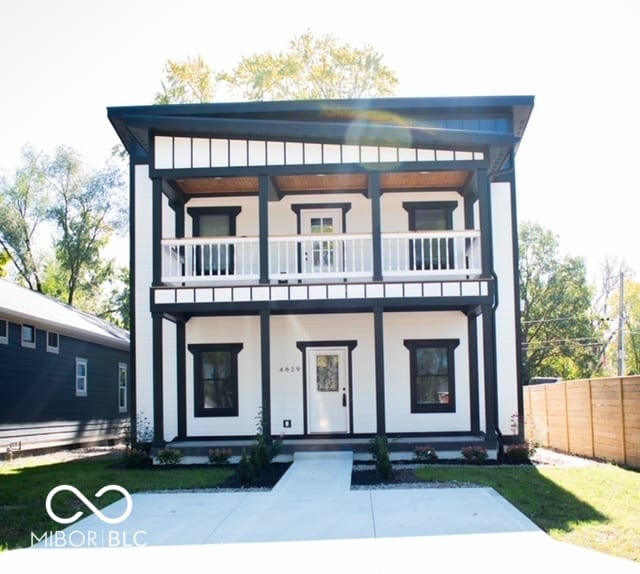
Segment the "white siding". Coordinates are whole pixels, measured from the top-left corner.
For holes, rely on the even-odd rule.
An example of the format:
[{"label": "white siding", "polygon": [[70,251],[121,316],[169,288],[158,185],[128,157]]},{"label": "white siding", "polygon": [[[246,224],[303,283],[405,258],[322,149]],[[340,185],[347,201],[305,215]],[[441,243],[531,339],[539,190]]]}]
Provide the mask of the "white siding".
[{"label": "white siding", "polygon": [[177,387],[176,383],[177,379],[176,350],[176,325],[169,321],[163,321],[163,371],[164,437],[166,441],[170,441],[177,436],[178,431],[177,426]]},{"label": "white siding", "polygon": [[254,435],[256,431],[257,418],[261,404],[261,364],[260,341],[260,321],[258,316],[211,317],[193,317],[186,325],[186,340],[187,346],[191,344],[222,343],[242,343],[243,347],[238,356],[238,391],[239,415],[235,417],[194,417],[194,372],[193,355],[187,350],[186,359],[187,435],[192,436],[225,435]]},{"label": "white siding", "polygon": [[510,431],[510,417],[518,412],[517,403],[517,388],[518,378],[516,344],[515,293],[514,284],[512,213],[510,183],[505,183],[491,184],[492,209],[494,264],[495,271],[498,278],[498,307],[496,311],[496,339],[498,402],[498,422],[500,430],[505,434]]},{"label": "white siding", "polygon": [[[384,341],[386,428],[387,432],[431,432],[468,431],[470,427],[468,338],[467,319],[463,313],[455,312],[403,313],[388,313],[384,315]],[[404,344],[404,339],[459,339],[460,343],[455,350],[455,395],[456,413],[411,413],[409,351]]]},{"label": "white siding", "polygon": [[135,263],[135,338],[136,390],[137,412],[139,417],[146,417],[151,422],[151,416],[153,412],[153,385],[152,324],[150,312],[149,289],[152,279],[152,182],[148,176],[148,166],[140,165],[135,167],[134,185],[135,217],[134,227],[135,247],[134,259]]},{"label": "white siding", "polygon": [[[353,433],[367,433],[376,431],[375,370],[373,330],[373,316],[368,314],[330,314],[328,315],[307,315],[273,316],[271,320],[271,396],[272,432],[278,434],[304,434],[303,388],[304,380],[302,352],[296,346],[298,342],[343,341],[357,341],[357,345],[352,351]],[[291,428],[284,429],[283,424],[284,419],[291,420]]]}]

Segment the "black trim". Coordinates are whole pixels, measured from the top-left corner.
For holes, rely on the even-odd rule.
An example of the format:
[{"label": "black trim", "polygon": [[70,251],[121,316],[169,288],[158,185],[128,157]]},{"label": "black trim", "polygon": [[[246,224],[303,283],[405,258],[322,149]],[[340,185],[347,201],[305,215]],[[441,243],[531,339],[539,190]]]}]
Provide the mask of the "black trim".
[{"label": "black trim", "polygon": [[162,275],[162,203],[163,199],[162,184],[162,180],[154,179],[152,183],[153,190],[152,191],[152,285],[157,286],[162,285],[161,279]]},{"label": "black trim", "polygon": [[378,434],[385,434],[386,430],[386,421],[385,412],[386,408],[385,395],[385,373],[384,350],[384,328],[383,324],[384,320],[384,309],[379,305],[373,308],[374,318],[375,382],[376,404],[376,428]]},{"label": "black trim", "polygon": [[490,189],[490,185],[487,172],[486,170],[477,170],[478,179],[479,211],[480,228],[482,240],[481,247],[482,273],[484,277],[494,277],[494,271],[492,233],[492,219]]},{"label": "black trim", "polygon": [[473,314],[469,314],[467,318],[468,326],[468,342],[469,364],[469,390],[470,412],[470,427],[472,432],[476,433],[480,433],[479,397],[479,376],[478,353],[478,339],[477,316]]},{"label": "black trim", "polygon": [[[193,354],[194,394],[194,417],[237,417],[239,413],[239,386],[238,355],[243,347],[243,343],[227,343],[221,344],[215,343],[205,344],[190,344],[187,348],[189,352]],[[226,352],[230,353],[231,370],[230,374],[232,386],[232,407],[205,407],[203,403],[204,395],[203,377],[201,371],[201,364],[200,357],[203,352]]]},{"label": "black trim", "polygon": [[177,395],[177,431],[179,439],[187,436],[187,397],[186,362],[186,325],[184,321],[180,321],[176,323],[176,383],[177,387],[176,391]]},{"label": "black trim", "polygon": [[258,199],[259,207],[259,284],[269,284],[269,226],[268,207],[271,185],[269,176],[260,176],[259,181],[259,195]]},{"label": "black trim", "polygon": [[352,352],[359,342],[355,340],[333,340],[331,341],[300,341],[296,343],[296,347],[302,352],[303,394],[303,425],[305,436],[310,436],[314,437],[323,436],[334,436],[329,433],[316,433],[310,434],[308,428],[307,389],[307,375],[306,350],[311,347],[347,347],[348,351],[348,375],[349,415],[349,433],[338,433],[342,436],[353,436],[353,383],[352,360]]},{"label": "black trim", "polygon": [[[405,339],[403,342],[405,347],[409,350],[410,372],[411,413],[415,413],[456,412],[456,406],[455,385],[456,381],[455,374],[455,355],[454,351],[461,341],[457,339]],[[448,379],[448,392],[447,403],[430,403],[426,404],[418,401],[417,390],[417,379],[418,375],[417,366],[417,349],[432,348],[445,349],[447,353]]]},{"label": "black trim", "polygon": [[381,195],[380,184],[380,178],[379,174],[374,172],[369,176],[368,185],[368,192],[371,202],[372,224],[372,245],[373,267],[373,281],[383,281],[382,262],[382,245],[381,230],[382,226],[381,221],[381,206],[380,199]]},{"label": "black trim", "polygon": [[137,286],[136,277],[136,240],[135,225],[136,209],[135,205],[136,193],[135,189],[136,177],[136,165],[134,156],[132,154],[129,164],[129,263],[130,269],[129,310],[130,354],[130,404],[130,429],[131,437],[137,437],[138,432],[137,425],[137,374],[136,313],[135,309],[136,301],[136,290]]},{"label": "black trim", "polygon": [[495,314],[492,306],[483,306],[482,316],[483,324],[483,341],[484,375],[485,415],[485,436],[490,440],[494,440],[496,435],[495,431],[498,426],[498,405],[497,386],[496,363],[497,358],[496,350]]}]

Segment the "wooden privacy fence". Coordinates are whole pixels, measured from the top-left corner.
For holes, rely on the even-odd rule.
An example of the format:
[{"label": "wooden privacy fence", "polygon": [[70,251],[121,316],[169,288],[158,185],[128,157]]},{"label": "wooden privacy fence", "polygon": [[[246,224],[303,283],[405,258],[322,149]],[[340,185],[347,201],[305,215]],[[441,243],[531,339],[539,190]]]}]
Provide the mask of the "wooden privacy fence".
[{"label": "wooden privacy fence", "polygon": [[538,444],[573,454],[605,459],[640,468],[640,376],[629,376],[568,381],[538,385],[524,386],[525,428],[526,439]]}]

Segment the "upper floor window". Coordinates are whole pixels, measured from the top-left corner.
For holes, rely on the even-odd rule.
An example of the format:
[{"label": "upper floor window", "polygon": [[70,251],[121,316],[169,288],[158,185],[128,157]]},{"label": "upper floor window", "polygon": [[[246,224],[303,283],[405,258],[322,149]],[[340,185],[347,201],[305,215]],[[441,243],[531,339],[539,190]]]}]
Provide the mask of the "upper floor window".
[{"label": "upper floor window", "polygon": [[0,344],[8,344],[8,332],[9,328],[7,320],[1,319],[0,320]]},{"label": "upper floor window", "polygon": [[125,363],[118,363],[118,407],[120,413],[126,413],[128,409],[128,365]]},{"label": "upper floor window", "polygon": [[21,344],[23,347],[32,348],[36,348],[36,330],[34,326],[23,324],[21,330]]},{"label": "upper floor window", "polygon": [[[193,237],[231,237],[236,235],[236,219],[241,210],[241,207],[207,207],[205,208],[191,208],[187,210],[192,219],[192,231]],[[195,256],[195,274],[200,275],[232,275],[234,271],[234,246],[230,244],[221,244],[197,246]]]},{"label": "upper floor window", "polygon": [[46,348],[47,352],[55,353],[59,353],[59,336],[57,332],[47,331],[47,337],[46,342],[47,340]]},{"label": "upper floor window", "polygon": [[455,412],[455,385],[454,352],[460,341],[456,339],[445,339],[443,340],[405,340],[404,344],[410,353],[410,381],[411,413],[442,412]]},{"label": "upper floor window", "polygon": [[[410,264],[412,270],[454,269],[454,255],[453,238],[426,237],[410,239]],[[447,231],[453,229],[453,212],[458,205],[454,200],[450,202],[403,202],[403,207],[408,213],[409,230],[418,232],[425,231]]]},{"label": "upper floor window", "polygon": [[194,354],[194,389],[195,417],[238,416],[239,409],[238,396],[238,364],[237,357],[243,346],[239,344],[218,344],[190,345],[189,350]]},{"label": "upper floor window", "polygon": [[82,358],[76,358],[75,363],[75,392],[76,396],[87,396],[88,388],[88,364],[86,359]]}]

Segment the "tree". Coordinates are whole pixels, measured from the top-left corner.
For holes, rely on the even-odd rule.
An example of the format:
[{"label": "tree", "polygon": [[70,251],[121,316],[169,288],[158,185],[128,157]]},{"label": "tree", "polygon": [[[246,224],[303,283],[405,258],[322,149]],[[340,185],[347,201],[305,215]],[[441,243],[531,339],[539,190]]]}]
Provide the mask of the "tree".
[{"label": "tree", "polygon": [[46,190],[42,159],[41,155],[28,146],[22,150],[22,165],[16,170],[13,180],[9,183],[4,177],[0,182],[0,245],[4,257],[9,259],[20,279],[32,290],[42,291],[42,275],[45,262],[44,246],[38,243],[40,232],[45,226],[48,218],[49,196]]},{"label": "tree", "polygon": [[396,74],[382,62],[383,57],[369,45],[354,47],[329,34],[316,38],[309,30],[291,40],[287,49],[279,53],[265,52],[242,58],[237,66],[230,71],[215,73],[200,57],[179,61],[168,60],[164,70],[165,78],[162,84],[162,91],[156,94],[154,103],[200,103],[212,101],[220,84],[225,83],[245,100],[322,99],[390,96],[398,83]]},{"label": "tree", "polygon": [[165,79],[162,83],[162,91],[155,94],[154,103],[159,104],[182,103],[204,103],[212,101],[215,95],[217,79],[213,71],[200,55],[196,57],[180,61],[172,60],[167,60],[164,69]]},{"label": "tree", "polygon": [[559,376],[565,378],[579,378],[593,375],[599,368],[599,357],[602,346],[602,337],[592,314],[592,293],[587,281],[585,262],[579,258],[561,255],[557,238],[549,231],[534,223],[524,223],[520,229],[520,289],[523,343],[523,375],[526,383],[534,376]]},{"label": "tree", "polygon": [[98,171],[86,172],[78,154],[69,148],[59,147],[51,160],[47,162],[45,173],[46,182],[53,193],[53,204],[48,213],[56,228],[54,246],[60,270],[58,275],[63,292],[55,294],[72,306],[78,295],[91,299],[114,274],[113,261],[101,259],[101,253],[114,233],[125,228],[126,222],[125,200],[122,191],[123,184],[120,171],[109,165]]}]

